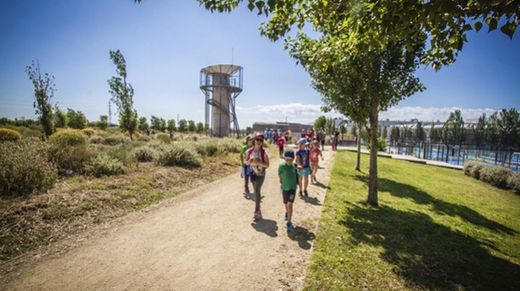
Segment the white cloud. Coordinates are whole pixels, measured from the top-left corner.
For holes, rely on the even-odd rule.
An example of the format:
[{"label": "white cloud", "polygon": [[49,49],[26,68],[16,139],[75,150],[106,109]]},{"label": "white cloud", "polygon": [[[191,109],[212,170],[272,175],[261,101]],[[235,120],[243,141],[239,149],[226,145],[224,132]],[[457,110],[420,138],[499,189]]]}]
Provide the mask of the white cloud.
[{"label": "white cloud", "polygon": [[[267,105],[258,105],[251,107],[237,107],[237,111],[239,122],[242,128],[252,125],[255,121],[269,122],[284,121],[293,122],[307,124],[312,124],[317,117],[321,115],[325,115],[331,117],[338,117],[342,115],[335,112],[326,113],[322,112],[320,104],[312,104],[290,103],[289,104]],[[498,110],[490,108],[471,108],[449,107],[431,107],[409,106],[402,107],[394,107],[385,112],[380,112],[380,119],[401,120],[410,120],[416,118],[423,121],[429,121],[436,120],[445,121],[454,110],[461,110],[463,118],[467,121],[472,121],[477,119],[483,113],[489,115]]]},{"label": "white cloud", "polygon": [[484,113],[489,116],[491,114],[497,111],[496,109],[486,108],[472,108],[450,107],[431,107],[409,106],[405,106],[403,107],[394,107],[385,112],[380,112],[380,119],[401,120],[410,120],[415,118],[422,121],[435,121],[437,120],[444,121],[448,119],[450,113],[456,110],[460,110],[465,121],[472,121],[476,120]]},{"label": "white cloud", "polygon": [[244,127],[252,125],[255,121],[269,122],[284,121],[308,124],[312,124],[316,118],[322,115],[333,117],[341,116],[338,114],[333,112],[329,113],[325,113],[321,111],[321,104],[312,104],[290,103],[289,104],[267,105],[258,105],[251,107],[237,107],[237,113],[240,125]]}]

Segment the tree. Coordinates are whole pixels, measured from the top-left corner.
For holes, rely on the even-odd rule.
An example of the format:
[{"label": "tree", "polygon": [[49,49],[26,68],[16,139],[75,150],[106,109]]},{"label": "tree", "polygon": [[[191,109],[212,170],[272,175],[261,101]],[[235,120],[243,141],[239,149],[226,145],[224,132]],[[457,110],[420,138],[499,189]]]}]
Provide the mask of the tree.
[{"label": "tree", "polygon": [[68,123],[67,117],[65,113],[57,106],[55,106],[54,113],[54,124],[56,128],[63,128],[67,127]]},{"label": "tree", "polygon": [[139,123],[138,128],[140,131],[148,134],[149,129],[150,127],[149,125],[146,117],[140,117],[139,119]]},{"label": "tree", "polygon": [[179,124],[178,128],[179,132],[183,132],[184,133],[188,131],[187,121],[185,119],[181,119],[179,122]]},{"label": "tree", "polygon": [[159,118],[159,130],[163,132],[165,132],[167,128],[167,124],[165,119],[163,118]]},{"label": "tree", "polygon": [[313,127],[316,129],[325,130],[326,125],[327,121],[327,119],[324,115],[320,115],[315,121]]},{"label": "tree", "polygon": [[[514,107],[508,110],[504,109],[499,113],[500,117],[498,121],[500,140],[502,147],[508,150],[509,154],[507,158],[510,163],[514,149],[520,149],[520,116],[518,112]],[[505,164],[506,156],[502,160],[502,164]]]},{"label": "tree", "polygon": [[44,133],[44,138],[48,138],[54,131],[53,114],[50,102],[53,97],[56,90],[54,80],[54,76],[47,73],[42,75],[40,69],[39,64],[33,61],[31,65],[26,66],[26,73],[33,84],[35,97],[35,101],[33,105],[36,114],[42,126]]},{"label": "tree", "polygon": [[177,130],[176,125],[176,123],[174,119],[171,119],[167,121],[167,130],[172,137],[173,135],[173,133]]},{"label": "tree", "polygon": [[193,120],[189,120],[188,123],[188,131],[192,133],[196,131],[196,126],[194,121]]},{"label": "tree", "polygon": [[86,128],[88,124],[88,120],[84,114],[80,111],[77,111],[70,108],[67,108],[67,113],[68,127],[76,129],[82,129]]},{"label": "tree", "polygon": [[441,141],[442,137],[442,130],[441,128],[437,128],[435,127],[435,123],[432,123],[430,130],[430,136],[429,134],[430,142],[433,143],[437,143]]},{"label": "tree", "polygon": [[340,126],[341,140],[345,139],[344,138],[344,134],[347,133],[347,129],[344,123],[343,122]]},{"label": "tree", "polygon": [[204,131],[204,126],[202,122],[198,122],[196,126],[196,132],[200,134],[202,134]]},{"label": "tree", "polygon": [[498,149],[500,144],[499,120],[499,119],[497,111],[489,116],[486,127],[486,139],[488,140],[489,144],[492,148]]},{"label": "tree", "polygon": [[159,131],[161,130],[161,123],[160,118],[152,115],[151,118],[151,122],[150,120],[151,125],[151,129]]},{"label": "tree", "polygon": [[100,120],[98,125],[100,129],[105,130],[108,126],[108,116],[106,115],[101,115],[100,118]]},{"label": "tree", "polygon": [[[328,48],[333,49],[348,49],[354,52],[361,51],[384,50],[395,41],[404,41],[407,48],[412,50],[418,47],[427,48],[418,56],[423,64],[430,64],[436,69],[455,61],[458,53],[467,41],[467,33],[472,30],[479,31],[486,25],[490,32],[500,27],[501,32],[512,38],[517,28],[519,16],[518,1],[493,1],[485,0],[463,1],[410,1],[406,0],[360,1],[338,0],[334,1],[318,0],[287,0],[283,1],[247,0],[249,10],[256,12],[260,15],[271,16],[261,27],[261,33],[274,41],[286,37],[295,25],[301,32],[306,24],[329,27],[329,34],[336,39]],[[245,0],[197,0],[210,11],[229,12]]]},{"label": "tree", "polygon": [[385,141],[386,140],[388,135],[387,129],[386,125],[383,129],[382,133],[382,137]]},{"label": "tree", "polygon": [[420,144],[424,142],[426,138],[426,135],[424,129],[422,125],[422,122],[417,122],[415,132],[415,137],[416,143],[420,143]]},{"label": "tree", "polygon": [[134,90],[131,84],[127,83],[127,75],[126,62],[122,53],[118,50],[114,51],[110,50],[110,57],[116,67],[117,76],[113,76],[108,82],[110,89],[109,91],[112,96],[112,100],[117,106],[119,114],[119,125],[121,129],[128,132],[131,140],[133,140],[133,135],[137,127],[138,119],[137,113],[133,108],[133,100]]},{"label": "tree", "polygon": [[[464,139],[464,122],[460,110],[456,110],[450,113],[450,115],[448,119],[443,126],[441,135],[443,143],[449,148],[447,149],[453,148],[454,145],[461,145]],[[446,155],[446,162],[448,162],[449,155]]]},{"label": "tree", "polygon": [[484,112],[479,118],[477,123],[474,129],[475,133],[475,137],[474,139],[475,143],[479,149],[480,148],[487,143],[486,136],[486,130],[487,120],[486,115]]}]

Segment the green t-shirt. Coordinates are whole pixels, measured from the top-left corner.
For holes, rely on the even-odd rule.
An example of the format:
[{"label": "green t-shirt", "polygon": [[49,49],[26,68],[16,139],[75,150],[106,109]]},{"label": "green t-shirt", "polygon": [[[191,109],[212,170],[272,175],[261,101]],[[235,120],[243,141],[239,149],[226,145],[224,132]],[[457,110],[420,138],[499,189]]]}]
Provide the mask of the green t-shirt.
[{"label": "green t-shirt", "polygon": [[296,167],[294,163],[291,165],[287,165],[286,162],[282,162],[279,166],[278,171],[278,175],[281,176],[281,180],[282,180],[281,186],[282,190],[286,191],[289,190],[297,189],[297,182],[298,180],[297,171]]},{"label": "green t-shirt", "polygon": [[242,155],[245,155],[247,151],[250,146],[248,145],[243,145],[240,152],[241,152]]}]

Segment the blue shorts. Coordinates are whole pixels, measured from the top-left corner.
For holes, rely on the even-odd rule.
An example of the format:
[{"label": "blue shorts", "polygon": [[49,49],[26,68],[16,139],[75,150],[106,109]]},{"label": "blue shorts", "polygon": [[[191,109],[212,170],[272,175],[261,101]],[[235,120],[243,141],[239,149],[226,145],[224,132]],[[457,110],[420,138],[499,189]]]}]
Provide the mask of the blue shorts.
[{"label": "blue shorts", "polygon": [[310,167],[306,167],[300,170],[298,170],[298,176],[301,177],[306,177],[310,175]]}]

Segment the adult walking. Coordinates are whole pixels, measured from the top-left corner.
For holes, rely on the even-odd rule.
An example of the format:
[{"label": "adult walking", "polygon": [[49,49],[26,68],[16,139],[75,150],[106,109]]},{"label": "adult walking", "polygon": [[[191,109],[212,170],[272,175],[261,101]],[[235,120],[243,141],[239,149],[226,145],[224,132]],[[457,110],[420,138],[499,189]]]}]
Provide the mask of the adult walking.
[{"label": "adult walking", "polygon": [[338,131],[334,131],[332,139],[332,150],[335,151],[337,150],[337,146],[339,141],[339,133]]},{"label": "adult walking", "polygon": [[247,151],[246,155],[245,164],[249,165],[253,172],[251,176],[251,180],[253,184],[255,196],[255,209],[253,217],[254,220],[262,219],[261,208],[261,188],[264,182],[265,178],[266,170],[269,166],[269,158],[267,152],[263,147],[264,137],[263,133],[257,132],[254,136],[253,146]]}]

